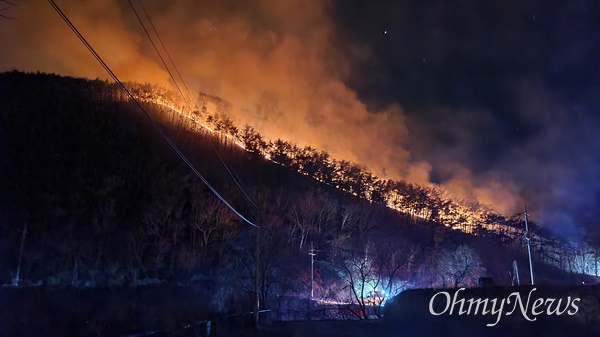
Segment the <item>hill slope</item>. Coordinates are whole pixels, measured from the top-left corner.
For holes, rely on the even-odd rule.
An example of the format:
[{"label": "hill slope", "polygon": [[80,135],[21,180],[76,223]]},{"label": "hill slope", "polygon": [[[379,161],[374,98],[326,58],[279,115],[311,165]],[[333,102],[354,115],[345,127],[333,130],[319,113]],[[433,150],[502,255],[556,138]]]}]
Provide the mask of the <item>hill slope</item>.
[{"label": "hill slope", "polygon": [[[107,83],[52,75],[11,72],[0,75],[0,190],[0,283],[12,283],[19,268],[20,283],[54,286],[92,287],[136,285],[160,282],[202,282],[214,295],[211,304],[215,311],[246,310],[250,308],[254,274],[255,231],[232,213],[191,172],[149,125],[141,113],[115,86]],[[525,270],[522,241],[490,235],[477,237],[454,230],[439,217],[449,205],[440,205],[421,213],[391,211],[384,202],[368,201],[323,183],[265,159],[260,148],[251,153],[235,145],[235,139],[192,127],[189,121],[173,110],[151,102],[143,105],[205,177],[243,214],[261,225],[259,272],[261,302],[264,307],[288,309],[281,299],[287,295],[306,298],[311,285],[309,248],[317,249],[314,279],[315,298],[332,301],[364,300],[372,289],[388,289],[393,293],[408,287],[474,285],[479,275],[490,274],[498,283],[509,284],[508,270],[515,258]],[[569,282],[567,276],[558,270],[537,264],[538,280]],[[360,267],[370,270],[363,279],[349,281],[349,276],[361,272]],[[412,189],[408,195],[419,196],[419,188],[404,184]]]}]

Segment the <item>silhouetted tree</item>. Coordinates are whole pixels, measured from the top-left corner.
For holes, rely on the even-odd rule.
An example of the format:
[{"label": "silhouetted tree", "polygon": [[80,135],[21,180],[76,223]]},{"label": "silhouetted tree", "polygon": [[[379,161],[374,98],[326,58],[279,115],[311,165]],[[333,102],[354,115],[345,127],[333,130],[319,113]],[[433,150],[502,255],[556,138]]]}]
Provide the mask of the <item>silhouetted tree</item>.
[{"label": "silhouetted tree", "polygon": [[464,244],[459,246],[454,250],[443,250],[437,261],[437,272],[441,279],[442,285],[446,287],[450,286],[455,288],[461,285],[468,286],[474,286],[484,271],[481,261],[477,253],[470,247]]}]

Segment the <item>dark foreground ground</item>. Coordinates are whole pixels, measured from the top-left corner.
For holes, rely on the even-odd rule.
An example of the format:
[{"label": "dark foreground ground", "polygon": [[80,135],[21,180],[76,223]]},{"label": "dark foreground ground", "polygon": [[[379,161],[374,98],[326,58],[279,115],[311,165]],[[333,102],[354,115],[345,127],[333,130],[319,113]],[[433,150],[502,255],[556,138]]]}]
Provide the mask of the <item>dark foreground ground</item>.
[{"label": "dark foreground ground", "polygon": [[[398,334],[384,327],[380,321],[356,321],[306,321],[284,322],[277,322],[270,326],[264,326],[255,331],[255,335],[251,334],[250,330],[244,331],[238,331],[239,336],[274,337],[334,337],[357,337],[362,336],[366,337],[375,336],[404,336],[404,333]],[[232,337],[236,333],[232,330]]]},{"label": "dark foreground ground", "polygon": [[42,336],[129,336],[148,331],[175,331],[189,323],[204,320],[210,317],[206,291],[200,286],[181,287],[174,285],[155,285],[143,287],[131,288],[127,287],[86,289],[37,287],[18,288],[7,286],[0,287],[0,337]]},{"label": "dark foreground ground", "polygon": [[[207,299],[211,296],[200,286],[181,287],[177,286],[158,285],[146,287],[111,289],[56,289],[41,287],[16,288],[12,287],[0,287],[0,336],[117,336],[122,337],[207,336],[207,321],[210,321],[210,337],[334,337],[459,336],[463,337],[478,336],[506,337],[510,336],[553,337],[567,336],[572,337],[600,336],[600,286],[570,287],[539,287],[533,292],[532,298],[580,298],[579,309],[575,315],[539,315],[534,322],[525,320],[519,310],[507,316],[507,308],[497,326],[489,327],[485,325],[495,320],[493,315],[430,315],[429,304],[431,297],[441,290],[415,290],[405,291],[386,305],[384,318],[380,320],[338,320],[271,322],[263,319],[259,329],[253,328],[251,316],[246,315],[228,316],[211,314]],[[461,292],[459,298],[478,298],[501,299],[516,291],[520,292],[525,301],[532,288],[493,287],[468,289]],[[443,309],[438,302],[433,308],[438,312]],[[456,289],[448,289],[450,296],[454,296]]]},{"label": "dark foreground ground", "polygon": [[223,336],[242,337],[418,337],[441,336],[514,336],[542,337],[555,336],[600,336],[598,325],[582,325],[578,327],[568,326],[539,330],[532,325],[504,325],[499,328],[485,327],[485,323],[482,319],[480,327],[465,326],[459,320],[442,324],[437,324],[428,319],[401,327],[389,325],[382,321],[313,321],[279,322],[269,326],[264,326],[256,330],[252,329],[232,328],[223,331]]}]

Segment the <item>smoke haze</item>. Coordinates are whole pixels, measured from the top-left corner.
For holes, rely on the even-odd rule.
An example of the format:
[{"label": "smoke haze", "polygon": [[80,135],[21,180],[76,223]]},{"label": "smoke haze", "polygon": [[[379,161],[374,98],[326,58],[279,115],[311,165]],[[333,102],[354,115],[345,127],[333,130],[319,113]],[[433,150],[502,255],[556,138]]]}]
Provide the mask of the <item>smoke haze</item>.
[{"label": "smoke haze", "polygon": [[[334,157],[364,164],[377,174],[423,184],[431,181],[442,184],[455,197],[484,203],[505,214],[518,212],[524,200],[531,201],[538,220],[570,233],[575,225],[573,216],[582,206],[591,207],[595,191],[589,184],[596,176],[598,159],[589,146],[598,154],[597,120],[588,122],[586,106],[572,119],[573,108],[558,100],[553,100],[545,85],[517,80],[506,86],[518,103],[512,114],[519,117],[528,133],[515,142],[506,131],[507,127],[491,108],[478,105],[457,107],[443,104],[426,105],[410,104],[408,109],[401,98],[368,105],[359,95],[357,82],[370,83],[377,80],[360,71],[364,65],[379,62],[379,52],[368,43],[353,41],[336,20],[336,3],[313,1],[182,1],[144,1],[147,10],[187,84],[193,92],[217,96],[231,103],[229,114],[239,125],[250,124],[270,139],[280,138],[326,150]],[[91,78],[107,78],[107,75],[46,1],[20,1],[6,12],[16,20],[0,20],[0,71],[12,70],[39,71]],[[170,86],[169,79],[127,2],[107,1],[57,1],[64,12],[121,79]],[[394,46],[396,54],[409,55],[411,46]]]}]

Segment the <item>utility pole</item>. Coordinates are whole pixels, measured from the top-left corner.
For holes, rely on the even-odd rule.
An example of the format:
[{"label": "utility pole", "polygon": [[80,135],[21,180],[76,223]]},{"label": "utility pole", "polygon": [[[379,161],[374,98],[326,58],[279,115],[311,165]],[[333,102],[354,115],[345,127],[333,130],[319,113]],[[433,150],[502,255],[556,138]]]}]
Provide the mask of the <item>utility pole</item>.
[{"label": "utility pole", "polygon": [[520,286],[520,279],[518,270],[517,261],[515,260],[513,260],[513,274],[514,272],[513,281],[513,286],[514,284],[515,279],[516,281],[517,286]]},{"label": "utility pole", "polygon": [[20,270],[25,240],[27,233],[27,222],[26,222],[23,229],[22,236],[19,253],[18,263],[17,267],[16,274],[13,280],[13,286],[17,286],[19,285],[20,277]]},{"label": "utility pole", "polygon": [[311,249],[309,250],[309,254],[311,258],[311,300],[314,296],[314,257],[316,254],[317,250],[313,249],[312,242],[311,244]]},{"label": "utility pole", "polygon": [[255,278],[254,287],[255,297],[254,320],[255,326],[258,327],[259,323],[259,310],[260,306],[259,291],[259,270],[260,236],[260,230],[258,227],[256,230],[256,241],[255,264]]},{"label": "utility pole", "polygon": [[524,217],[526,229],[525,239],[527,246],[528,252],[529,264],[530,270],[531,284],[534,285],[534,276],[532,263],[531,250],[531,240],[528,227],[528,222],[526,206],[524,203]]}]

